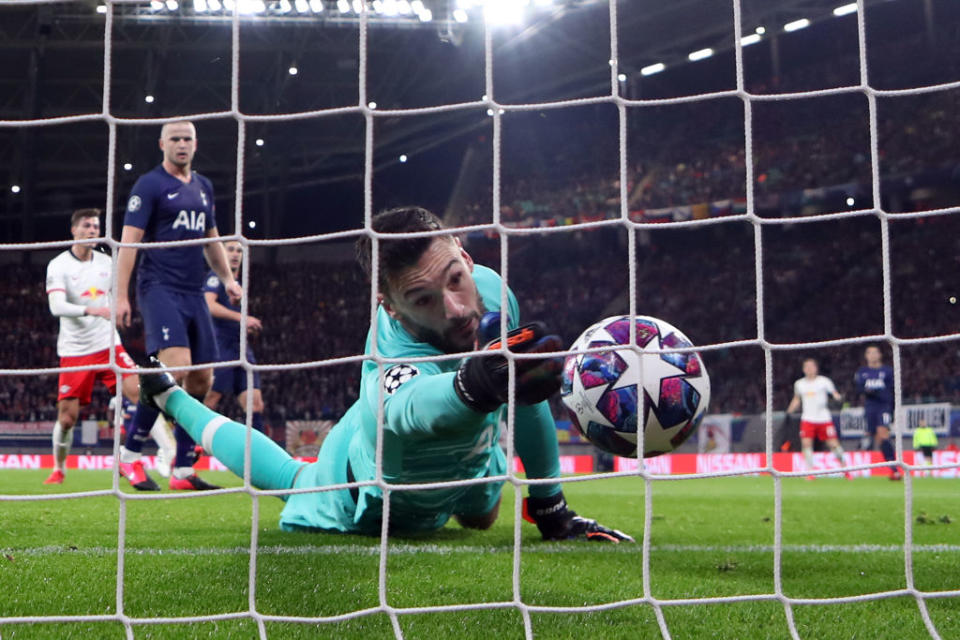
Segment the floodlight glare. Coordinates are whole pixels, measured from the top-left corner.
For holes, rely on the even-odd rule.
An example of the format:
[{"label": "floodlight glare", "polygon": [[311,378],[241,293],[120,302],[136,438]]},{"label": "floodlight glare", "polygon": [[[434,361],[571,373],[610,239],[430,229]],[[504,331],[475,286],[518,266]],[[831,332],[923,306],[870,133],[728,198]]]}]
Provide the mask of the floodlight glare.
[{"label": "floodlight glare", "polygon": [[348,0],[337,0],[337,8],[340,13],[350,13],[350,5]]},{"label": "floodlight glare", "polygon": [[208,0],[207,3],[210,11],[219,11],[221,8],[221,4],[220,0]]},{"label": "floodlight glare", "polygon": [[706,48],[694,51],[687,55],[690,61],[696,61],[705,59],[710,57],[714,54],[714,50],[711,48]]},{"label": "floodlight glare", "polygon": [[133,166],[132,163],[127,162],[129,163],[124,163],[123,168],[124,170],[128,171],[132,170]]},{"label": "floodlight glare", "polygon": [[792,32],[800,30],[805,28],[810,25],[810,19],[803,18],[785,24],[782,29],[787,32]]},{"label": "floodlight glare", "polygon": [[20,193],[21,189],[20,185],[13,184],[10,189],[12,193],[16,194]]},{"label": "floodlight glare", "polygon": [[208,9],[207,0],[194,0],[193,5],[195,13],[205,13]]},{"label": "floodlight glare", "polygon": [[466,11],[460,8],[453,10],[453,17],[456,22],[461,23],[465,23],[468,19],[468,15]]},{"label": "floodlight glare", "polygon": [[406,16],[410,15],[412,13],[412,9],[410,4],[408,0],[398,0],[397,5],[400,14]]},{"label": "floodlight glare", "polygon": [[150,5],[150,6],[151,11],[157,11],[161,10],[164,6],[163,3],[158,0],[151,0]]},{"label": "floodlight glare", "polygon": [[295,7],[297,12],[302,14],[309,12],[309,5],[307,0],[295,0]]},{"label": "floodlight glare", "polygon": [[285,14],[291,12],[293,8],[290,0],[280,0],[279,5],[279,11]]},{"label": "floodlight glare", "polygon": [[619,82],[626,82],[627,78],[626,74],[620,73],[617,77]]},{"label": "floodlight glare", "polygon": [[754,34],[750,34],[741,38],[741,45],[745,47],[761,42],[761,35],[754,33]]},{"label": "floodlight glare", "polygon": [[645,76],[649,76],[664,71],[666,67],[664,63],[657,63],[641,68],[641,75]]},{"label": "floodlight glare", "polygon": [[106,14],[107,10],[107,9],[106,5],[98,5],[96,8],[96,12],[100,14]]},{"label": "floodlight glare", "polygon": [[417,14],[421,22],[428,22],[432,21],[433,15],[431,9],[425,9]]},{"label": "floodlight glare", "polygon": [[399,161],[402,163],[406,163],[408,159],[408,156],[405,154],[403,154],[399,156]]},{"label": "floodlight glare", "polygon": [[759,26],[755,29],[755,33],[759,35],[764,35],[766,31],[764,26]]},{"label": "floodlight glare", "polygon": [[411,10],[415,13],[418,14],[422,13],[425,9],[425,7],[422,0],[413,0],[410,3]]},{"label": "floodlight glare", "polygon": [[251,230],[252,229],[256,228],[256,222],[255,220],[251,220],[248,222],[248,226]]},{"label": "floodlight glare", "polygon": [[153,95],[147,94],[144,99],[146,103],[153,103],[155,99]]},{"label": "floodlight glare", "polygon": [[291,65],[288,70],[288,74],[292,76],[298,74],[298,67]]},{"label": "floodlight glare", "polygon": [[166,6],[169,11],[175,11],[179,8],[179,4],[178,0],[166,0]]},{"label": "floodlight glare", "polygon": [[265,143],[264,139],[260,138],[255,139],[255,145],[259,147],[263,147]]},{"label": "floodlight glare", "polygon": [[363,11],[364,7],[362,0],[353,0],[352,7],[353,7],[353,11],[359,15]]},{"label": "floodlight glare", "polygon": [[843,5],[839,6],[833,9],[833,15],[838,17],[846,15],[857,12],[858,8],[857,3],[850,3]]},{"label": "floodlight glare", "polygon": [[852,197],[847,197],[845,202],[847,206],[852,207],[855,205],[855,199]]},{"label": "floodlight glare", "polygon": [[324,9],[322,0],[309,0],[310,9],[315,13],[322,13]]},{"label": "floodlight glare", "polygon": [[372,101],[368,103],[368,108],[371,109],[376,109],[377,107],[377,103]]}]

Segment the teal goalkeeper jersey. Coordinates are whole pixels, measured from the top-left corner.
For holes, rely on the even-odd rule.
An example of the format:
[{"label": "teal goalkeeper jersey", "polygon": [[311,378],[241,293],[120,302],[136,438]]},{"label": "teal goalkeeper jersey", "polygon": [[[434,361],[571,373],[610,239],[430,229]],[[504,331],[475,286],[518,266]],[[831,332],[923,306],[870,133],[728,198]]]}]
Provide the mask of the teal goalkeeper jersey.
[{"label": "teal goalkeeper jersey", "polygon": [[[383,443],[383,479],[390,484],[415,484],[487,477],[498,455],[502,465],[503,455],[499,445],[502,408],[488,414],[478,414],[465,406],[454,391],[453,380],[461,359],[405,362],[405,358],[445,355],[432,345],[418,341],[380,307],[377,318],[377,350],[382,357],[401,359],[380,367],[372,360],[363,361],[360,397],[326,438],[317,463],[306,467],[297,482],[298,488],[343,482],[347,458],[356,481],[375,480],[378,406],[382,395],[384,418]],[[282,525],[371,533],[379,532],[383,495],[378,487],[361,487],[356,507],[346,491],[291,495],[281,519]],[[440,528],[455,511],[459,500],[469,493],[470,486],[451,487],[390,492],[390,519],[397,529],[428,530]],[[527,449],[536,452],[527,458],[517,446],[528,472],[535,477],[556,477],[559,473],[554,422],[546,402],[516,409],[517,430],[529,430]],[[501,277],[489,268],[475,264],[472,275],[487,311],[501,310]],[[507,289],[509,329],[519,325],[519,308],[514,294]],[[372,354],[372,332],[368,334],[365,353]]]}]

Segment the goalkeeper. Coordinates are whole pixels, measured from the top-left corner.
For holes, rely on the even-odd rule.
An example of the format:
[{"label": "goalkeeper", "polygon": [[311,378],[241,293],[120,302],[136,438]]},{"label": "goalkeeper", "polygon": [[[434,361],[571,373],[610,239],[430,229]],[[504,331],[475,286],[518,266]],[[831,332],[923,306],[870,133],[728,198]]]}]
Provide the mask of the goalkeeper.
[{"label": "goalkeeper", "polygon": [[[316,463],[297,462],[264,434],[252,432],[251,483],[260,489],[302,489],[376,480],[377,409],[383,397],[382,476],[387,484],[414,484],[488,478],[507,474],[507,460],[499,441],[508,388],[506,359],[498,354],[424,362],[415,359],[471,351],[499,328],[499,314],[483,314],[500,311],[502,279],[492,270],[475,264],[452,234],[427,237],[379,240],[379,272],[371,273],[371,240],[365,236],[357,242],[357,258],[369,276],[379,278],[376,345],[379,355],[402,362],[384,365],[382,376],[374,360],[363,361],[360,397],[324,440]],[[515,448],[530,478],[549,479],[560,476],[556,428],[546,400],[559,389],[561,360],[547,357],[515,360]],[[394,535],[437,531],[452,517],[464,528],[487,529],[497,520],[503,481],[492,480],[475,484],[390,491],[389,528]],[[385,494],[379,486],[358,487],[287,495],[280,523],[282,529],[377,534],[381,531]],[[246,428],[208,409],[176,386],[168,374],[141,375],[142,397],[152,401],[238,476],[243,475]],[[524,503],[524,517],[535,524],[545,540],[582,539],[617,542],[633,538],[578,515],[567,506],[559,482],[529,485],[529,496]],[[561,350],[558,337],[546,335],[541,324],[518,325],[518,304],[508,289],[508,344],[513,353],[534,354]],[[384,234],[441,231],[440,219],[423,209],[410,207],[387,211],[374,216],[373,229]],[[364,353],[372,354],[374,336],[371,329]],[[500,347],[496,340],[487,345],[491,350]]]}]

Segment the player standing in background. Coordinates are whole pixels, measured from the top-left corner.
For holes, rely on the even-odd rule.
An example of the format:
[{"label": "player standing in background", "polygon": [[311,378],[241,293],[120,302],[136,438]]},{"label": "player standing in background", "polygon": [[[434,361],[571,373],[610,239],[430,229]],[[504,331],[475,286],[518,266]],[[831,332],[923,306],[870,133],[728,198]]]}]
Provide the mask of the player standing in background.
[{"label": "player standing in background", "polygon": [[[814,439],[818,438],[824,441],[842,467],[845,463],[843,457],[844,451],[839,442],[828,404],[829,396],[838,401],[842,399],[831,380],[824,376],[818,375],[818,364],[814,358],[806,358],[801,365],[805,376],[794,383],[794,395],[786,411],[792,413],[802,406],[800,429],[802,451],[809,472],[814,469],[813,451]],[[846,479],[851,479],[850,473],[844,473]],[[811,474],[808,479],[815,479]]]},{"label": "player standing in background", "polygon": [[[872,439],[873,449],[881,451],[885,461],[895,461],[895,449],[890,437],[890,427],[894,410],[894,373],[892,367],[883,365],[881,352],[878,346],[873,345],[866,347],[865,354],[866,366],[860,367],[855,374],[855,382],[858,392],[864,395],[864,414],[869,435]],[[890,480],[900,480],[902,475],[898,466],[890,466]]]},{"label": "player standing in background", "polygon": [[[206,244],[150,249],[145,251],[137,268],[137,300],[144,322],[146,350],[168,366],[177,367],[216,362],[218,354],[211,317],[201,290],[208,264],[223,281],[228,294],[237,301],[243,293],[230,271],[222,243],[212,242]],[[164,124],[158,144],[164,156],[161,164],[138,179],[128,200],[121,241],[125,243],[183,240],[220,237],[216,225],[213,188],[210,180],[191,169],[197,147],[196,132],[193,123],[182,121]],[[141,459],[142,445],[158,414],[157,408],[140,403],[121,454],[120,471],[134,487],[143,490],[159,490],[155,482],[135,463]],[[202,490],[219,488],[200,479],[193,470],[195,442],[178,424],[173,430],[177,443],[176,459],[169,486],[177,490]],[[124,328],[131,324],[131,307],[128,296],[130,281],[136,265],[138,250],[132,247],[120,247],[118,258],[117,321]],[[175,373],[189,394],[202,401],[211,386],[212,368]]]},{"label": "player standing in background", "polygon": [[[44,484],[62,484],[66,470],[65,462],[73,440],[73,430],[79,415],[79,408],[90,403],[94,384],[98,379],[114,394],[116,389],[116,374],[109,366],[111,345],[115,350],[115,364],[122,368],[134,368],[135,364],[123,347],[119,335],[110,322],[110,292],[112,281],[112,259],[94,248],[94,244],[75,244],[49,262],[46,274],[46,290],[51,313],[58,318],[60,326],[57,347],[61,367],[89,365],[105,365],[100,369],[60,372],[58,382],[58,415],[52,435],[55,468]],[[75,241],[100,237],[100,209],[82,209],[74,212],[71,218],[71,233]],[[138,399],[138,377],[134,374],[124,374],[121,385],[124,394],[134,402]]]},{"label": "player standing in background", "polygon": [[[231,301],[221,281],[212,270],[207,275],[203,289],[205,298],[213,320],[221,361],[240,360],[240,306]],[[244,412],[247,405],[247,371],[241,366],[215,368],[212,387],[203,400],[206,405],[215,411],[222,396],[229,394],[235,396]],[[256,370],[253,374],[252,427],[264,433],[263,413],[264,409],[259,374]],[[240,283],[240,269],[244,252],[242,244],[238,241],[226,241],[224,246],[231,271],[235,280]],[[246,332],[257,335],[262,329],[262,323],[258,318],[248,315],[246,322]],[[246,352],[247,362],[256,363],[253,351],[248,341]]]},{"label": "player standing in background", "polygon": [[[928,425],[925,418],[921,415],[918,420],[918,424],[913,433],[913,448],[921,453],[924,465],[929,466],[933,465],[934,452],[938,445],[938,439],[936,433],[933,428]],[[931,471],[921,472],[921,475],[930,475]]]},{"label": "player standing in background", "polygon": [[[403,534],[436,531],[452,517],[464,528],[488,529],[498,517],[503,479],[509,463],[499,442],[508,392],[508,366],[502,354],[458,358],[500,331],[499,313],[501,305],[501,277],[492,270],[476,264],[452,234],[408,239],[380,239],[378,269],[372,269],[370,239],[364,235],[357,244],[358,260],[370,276],[378,280],[380,293],[376,327],[369,332],[365,351],[391,359],[393,363],[380,366],[370,358],[363,361],[360,398],[326,436],[315,464],[299,462],[262,433],[251,432],[251,484],[262,489],[311,488],[358,482],[372,483],[360,487],[288,495],[280,524],[284,530],[349,532],[376,535],[381,531],[385,495],[373,481],[379,477],[375,460],[380,406],[383,402],[382,479],[391,484],[478,480],[472,484],[389,492],[390,532]],[[616,542],[633,538],[570,511],[557,478],[561,474],[556,429],[547,399],[560,388],[561,358],[530,357],[515,360],[515,446],[528,478],[546,481],[528,486],[529,497],[524,501],[524,517],[537,525],[543,540],[581,539]],[[218,415],[179,388],[168,374],[145,374],[140,388],[145,402],[155,402],[238,476],[244,473],[246,427]],[[519,306],[508,288],[508,342],[511,352],[530,355],[561,350],[559,338],[547,335],[538,323],[519,326]],[[411,207],[382,212],[373,218],[373,229],[383,233],[441,231],[441,221],[427,210]],[[420,361],[420,357],[454,355],[444,360]],[[499,340],[493,340],[486,348],[499,348]]]},{"label": "player standing in background", "polygon": [[[150,435],[157,444],[156,465],[158,473],[165,478],[170,477],[176,450],[176,443],[162,414],[157,419],[150,431]],[[131,429],[137,405],[126,398],[123,395],[119,420],[116,424],[115,433],[120,433],[122,438]],[[116,396],[112,397],[108,406],[108,413],[110,420],[114,419],[116,404]]]}]

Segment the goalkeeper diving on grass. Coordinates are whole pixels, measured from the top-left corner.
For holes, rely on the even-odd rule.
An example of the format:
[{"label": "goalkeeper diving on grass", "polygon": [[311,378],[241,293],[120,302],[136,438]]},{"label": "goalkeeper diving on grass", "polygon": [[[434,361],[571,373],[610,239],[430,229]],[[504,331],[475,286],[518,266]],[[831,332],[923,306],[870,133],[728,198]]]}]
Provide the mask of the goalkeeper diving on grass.
[{"label": "goalkeeper diving on grass", "polygon": [[[363,361],[359,399],[330,431],[314,464],[297,461],[261,432],[251,433],[251,484],[265,490],[312,488],[375,480],[378,407],[383,398],[382,474],[386,484],[417,484],[497,477],[507,473],[507,459],[499,441],[508,397],[508,367],[499,342],[500,313],[507,313],[509,351],[531,355],[562,350],[558,336],[549,335],[541,323],[520,325],[517,298],[507,289],[508,309],[501,309],[501,278],[494,270],[476,264],[452,233],[424,237],[380,238],[375,272],[371,257],[371,239],[365,235],[357,243],[357,258],[369,277],[378,278],[376,352],[392,361],[380,373],[374,360]],[[556,426],[546,400],[560,388],[561,358],[529,357],[515,360],[515,448],[529,478],[552,479],[560,476]],[[464,528],[488,529],[498,517],[503,481],[493,480],[476,484],[389,491],[389,533],[405,535],[439,530],[452,517]],[[379,535],[382,527],[384,496],[380,486],[368,486],[288,495],[280,520],[282,529]],[[160,372],[141,375],[141,395],[183,426],[203,447],[239,476],[243,477],[246,427],[217,414],[176,386],[170,374]],[[530,484],[523,517],[536,524],[544,540],[584,539],[609,542],[634,541],[628,535],[578,515],[566,504],[560,483]],[[373,217],[373,229],[384,234],[442,231],[440,219],[423,208],[409,207],[385,211]],[[425,362],[418,358],[473,351],[480,346],[492,354]],[[373,328],[367,335],[365,354],[373,354]]]}]

